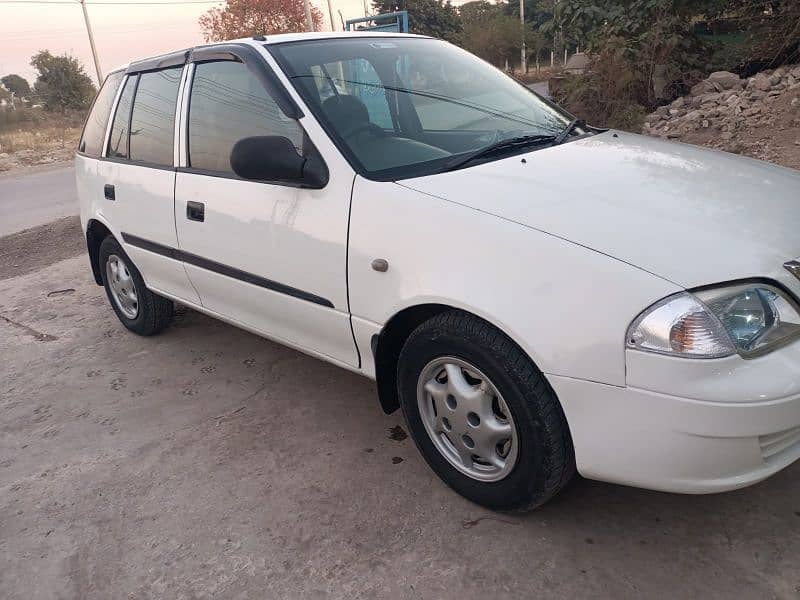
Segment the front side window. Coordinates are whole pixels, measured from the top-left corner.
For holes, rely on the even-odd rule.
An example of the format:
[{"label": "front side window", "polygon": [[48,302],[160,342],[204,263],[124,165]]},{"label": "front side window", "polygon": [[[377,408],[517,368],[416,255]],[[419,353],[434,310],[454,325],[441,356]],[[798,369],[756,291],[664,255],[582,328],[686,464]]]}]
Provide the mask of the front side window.
[{"label": "front side window", "polygon": [[244,138],[254,136],[282,136],[287,138],[302,152],[303,130],[296,121],[285,116],[272,98],[244,64],[233,61],[218,61],[196,64],[189,102],[188,129],[188,159],[190,168],[224,174],[233,174],[230,162],[231,151],[236,142]]},{"label": "front side window", "polygon": [[79,146],[79,151],[91,156],[97,157],[101,154],[108,121],[114,100],[124,73],[120,71],[110,74],[105,80],[94,102],[86,122]]},{"label": "front side window", "polygon": [[111,158],[128,159],[128,152],[130,112],[137,80],[137,76],[135,75],[127,78],[118,102],[110,133],[108,145],[107,157]]},{"label": "front side window", "polygon": [[179,84],[183,67],[177,67],[158,71],[146,72],[140,74],[131,117],[129,158],[134,161],[139,161],[154,165],[173,166],[174,130],[175,116]]},{"label": "front side window", "polygon": [[529,90],[500,71],[469,53],[439,40],[389,36],[280,43],[267,46],[310,108],[357,170],[373,179],[390,180],[440,172],[464,156],[506,140],[524,137],[557,136],[571,121],[570,115],[543,101]]}]

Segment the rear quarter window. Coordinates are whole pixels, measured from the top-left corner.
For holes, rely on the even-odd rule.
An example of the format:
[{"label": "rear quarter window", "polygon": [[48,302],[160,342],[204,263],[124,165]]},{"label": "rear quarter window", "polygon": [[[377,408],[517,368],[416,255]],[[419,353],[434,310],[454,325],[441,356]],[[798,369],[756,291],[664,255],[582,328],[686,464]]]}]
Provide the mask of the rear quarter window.
[{"label": "rear quarter window", "polygon": [[121,71],[110,74],[105,80],[95,99],[85,124],[78,148],[79,152],[95,157],[99,157],[101,153],[107,125],[115,96],[125,73]]}]

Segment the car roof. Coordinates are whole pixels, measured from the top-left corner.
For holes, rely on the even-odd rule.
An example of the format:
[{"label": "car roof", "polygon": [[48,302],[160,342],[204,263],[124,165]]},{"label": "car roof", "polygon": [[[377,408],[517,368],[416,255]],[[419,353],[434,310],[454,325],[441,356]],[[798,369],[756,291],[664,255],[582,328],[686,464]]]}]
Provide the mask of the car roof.
[{"label": "car roof", "polygon": [[145,60],[151,60],[163,56],[167,56],[202,48],[208,48],[227,43],[242,43],[255,46],[262,44],[268,45],[281,43],[329,39],[344,39],[368,37],[373,38],[399,37],[426,38],[430,36],[402,33],[362,31],[322,31],[318,32],[309,32],[289,33],[261,36],[257,39],[253,37],[240,38],[211,43],[197,45],[192,47],[157,55],[144,56],[139,59],[118,66],[108,71],[108,74],[122,70],[126,70],[131,64]]}]

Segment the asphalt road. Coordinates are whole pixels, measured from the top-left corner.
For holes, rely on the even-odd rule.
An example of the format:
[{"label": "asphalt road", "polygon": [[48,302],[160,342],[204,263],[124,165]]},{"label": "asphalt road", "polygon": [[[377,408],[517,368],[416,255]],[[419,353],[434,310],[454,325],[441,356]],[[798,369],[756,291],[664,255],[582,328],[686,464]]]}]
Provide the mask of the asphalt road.
[{"label": "asphalt road", "polygon": [[0,177],[0,237],[25,229],[50,222],[63,217],[77,215],[79,210],[74,178],[74,169],[70,166],[59,166],[30,171],[20,174],[9,173]]},{"label": "asphalt road", "polygon": [[544,97],[550,97],[549,92],[549,85],[547,81],[543,81],[541,82],[537,82],[529,85],[528,87],[540,95]]}]

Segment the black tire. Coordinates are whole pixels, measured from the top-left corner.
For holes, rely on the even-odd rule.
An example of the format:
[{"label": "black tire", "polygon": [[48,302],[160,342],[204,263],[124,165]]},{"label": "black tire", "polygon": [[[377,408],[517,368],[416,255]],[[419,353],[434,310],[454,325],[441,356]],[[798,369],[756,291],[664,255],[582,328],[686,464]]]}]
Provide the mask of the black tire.
[{"label": "black tire", "polygon": [[[114,237],[108,235],[101,244],[99,251],[99,268],[103,284],[109,301],[118,318],[127,329],[139,335],[148,336],[154,335],[164,330],[170,323],[173,316],[174,306],[172,301],[154,293],[147,288],[139,271]],[[123,260],[131,276],[135,289],[138,301],[138,311],[135,318],[130,318],[122,312],[113,296],[107,276],[106,264],[111,255],[115,255]]]},{"label": "black tire", "polygon": [[[506,511],[530,510],[543,504],[563,488],[575,473],[574,449],[565,416],[556,395],[545,378],[529,358],[510,338],[488,323],[470,314],[459,311],[450,311],[438,315],[423,323],[410,335],[401,352],[398,367],[398,388],[401,406],[412,437],[428,464],[443,481],[467,499],[493,510]],[[425,429],[417,402],[418,379],[424,368],[435,358],[451,356],[475,365],[491,380],[506,402],[517,428],[519,443],[516,464],[504,478],[494,482],[479,481],[457,470],[437,449]]]}]

